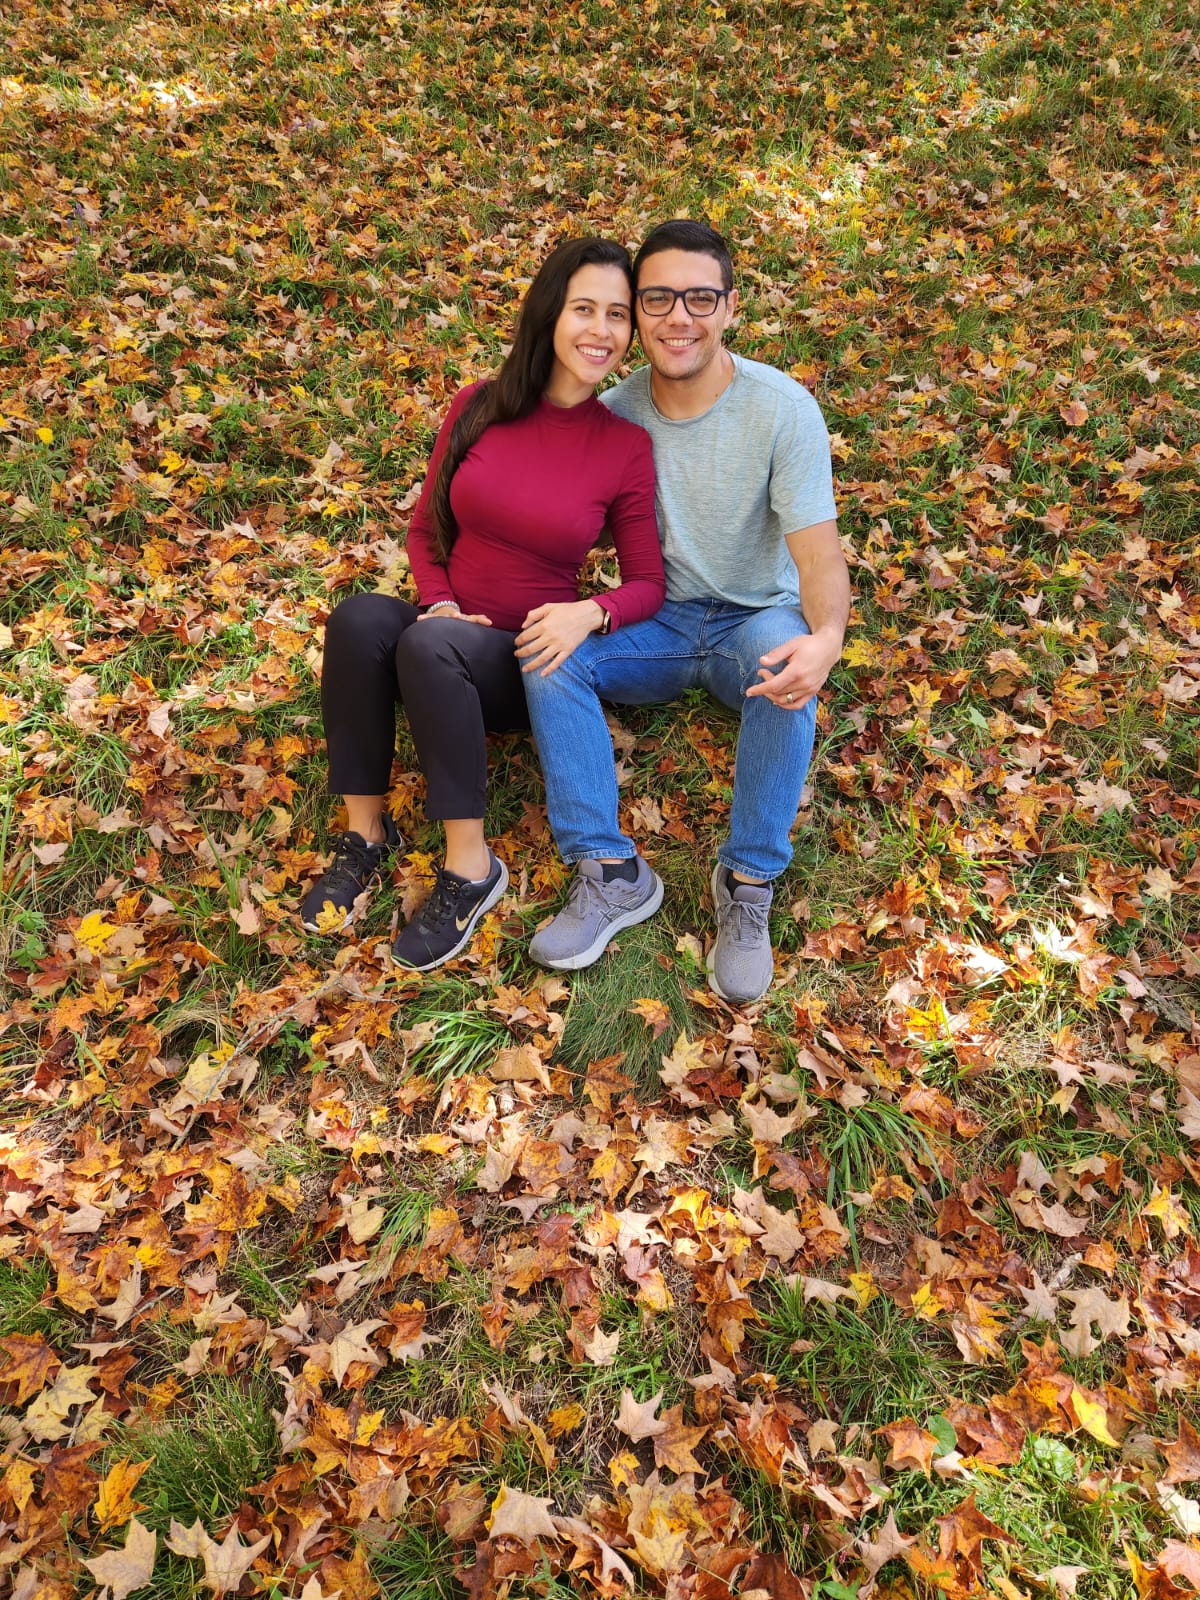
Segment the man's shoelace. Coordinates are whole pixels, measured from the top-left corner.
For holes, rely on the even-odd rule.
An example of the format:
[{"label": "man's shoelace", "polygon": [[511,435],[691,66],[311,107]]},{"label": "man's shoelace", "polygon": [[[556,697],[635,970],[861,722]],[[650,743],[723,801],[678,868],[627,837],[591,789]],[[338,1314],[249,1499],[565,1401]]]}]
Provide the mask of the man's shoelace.
[{"label": "man's shoelace", "polygon": [[758,937],[767,935],[769,905],[731,899],[722,918],[723,929],[727,928],[734,942],[740,944],[758,943]]}]

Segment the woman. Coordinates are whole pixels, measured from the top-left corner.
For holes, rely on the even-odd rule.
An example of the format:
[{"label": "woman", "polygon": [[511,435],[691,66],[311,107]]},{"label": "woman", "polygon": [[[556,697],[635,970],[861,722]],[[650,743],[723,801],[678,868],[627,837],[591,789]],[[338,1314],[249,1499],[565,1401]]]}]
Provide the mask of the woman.
[{"label": "woman", "polygon": [[[327,624],[322,696],[332,792],[344,795],[349,827],[336,841],[333,862],[303,900],[303,925],[322,932],[349,925],[359,898],[378,878],[386,855],[402,843],[384,804],[394,749],[396,700],[403,701],[427,787],[427,814],[445,825],[446,856],[428,901],[397,937],[392,957],[403,966],[425,971],[458,955],[507,886],[509,873],[485,841],[486,732],[528,727],[521,671],[552,672],[590,632],[607,631],[654,614],[666,593],[654,509],[654,469],[649,436],[600,405],[594,390],[625,357],[632,337],[632,271],[627,251],[615,243],[586,237],[566,242],[549,255],[528,292],[510,353],[493,381],[470,386],[456,397],[437,438],[426,482],[410,525],[407,547],[421,606],[378,594],[357,594],[336,607]],[[613,534],[623,582],[595,598],[578,600],[579,567],[606,524]]]}]

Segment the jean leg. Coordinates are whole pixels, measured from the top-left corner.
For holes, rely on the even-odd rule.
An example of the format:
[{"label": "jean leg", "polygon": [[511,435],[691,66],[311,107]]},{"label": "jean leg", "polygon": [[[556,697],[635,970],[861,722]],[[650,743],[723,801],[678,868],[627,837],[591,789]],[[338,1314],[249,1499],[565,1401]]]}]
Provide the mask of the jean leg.
[{"label": "jean leg", "polygon": [[796,610],[783,606],[756,611],[730,606],[719,627],[710,627],[710,651],[705,660],[701,681],[718,698],[741,714],[736,756],[734,794],[728,839],[718,852],[721,864],[749,878],[772,881],[790,865],[793,853],[790,838],[811,758],[815,730],[816,698],[797,711],[780,708],[761,695],[746,699],[746,690],[759,680],[760,656],[808,629]]},{"label": "jean leg", "polygon": [[610,636],[590,635],[556,671],[544,677],[534,673],[525,674],[526,699],[546,785],[547,811],[558,848],[568,864],[585,859],[628,859],[637,853],[634,843],[619,830],[618,792],[611,740],[601,705],[602,699],[624,704],[650,704],[673,699],[696,680],[697,641],[703,608],[668,602],[655,617],[622,629]]}]

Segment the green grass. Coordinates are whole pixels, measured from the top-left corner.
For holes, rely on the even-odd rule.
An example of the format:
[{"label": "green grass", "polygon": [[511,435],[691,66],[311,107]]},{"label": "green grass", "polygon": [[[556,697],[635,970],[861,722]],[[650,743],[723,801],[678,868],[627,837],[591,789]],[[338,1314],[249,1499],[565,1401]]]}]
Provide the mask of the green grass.
[{"label": "green grass", "polygon": [[[764,1392],[859,1432],[855,1452],[882,1457],[873,1429],[908,1416],[937,1433],[952,1401],[986,1402],[1019,1384],[1016,1329],[993,1365],[967,1366],[945,1324],[910,1312],[928,1241],[971,1254],[942,1224],[960,1194],[999,1240],[1006,1316],[1028,1269],[1051,1277],[1068,1247],[1017,1216],[1010,1178],[1026,1152],[1119,1260],[1112,1283],[1130,1296],[1179,1257],[1200,1226],[1175,1077],[1192,1044],[1197,781],[1194,679],[1195,227],[1189,210],[1195,135],[1187,7],[1030,4],[648,6],[632,20],[601,0],[549,14],[450,6],[53,11],[21,0],[0,18],[0,52],[11,65],[0,124],[0,525],[5,526],[0,639],[0,1079],[18,1137],[0,1268],[0,1337],[40,1334],[62,1355],[103,1327],[73,1273],[110,1305],[128,1218],[154,1196],[176,1254],[144,1249],[148,1302],[116,1335],[137,1358],[93,1466],[151,1458],[138,1491],[156,1528],[198,1516],[220,1537],[240,1504],[280,1525],[321,1494],[330,1551],[349,1555],[348,1484],[334,1471],[269,1507],[251,1492],[280,1466],[277,1327],[299,1304],[313,1336],[419,1297],[437,1340],[419,1361],[386,1364],[357,1398],[397,1429],[454,1409],[478,1424],[500,1382],[537,1423],[576,1400],[585,1412],[549,1475],[527,1430],[502,1428],[467,1466],[412,1475],[411,1517],[364,1548],[385,1600],[462,1593],[435,1511],[451,1481],[520,1485],[573,1515],[624,1504],[608,1473],[622,1389],[689,1408],[715,1345],[705,1297],[728,1271],[755,1303],[730,1416]],[[623,806],[667,890],[663,910],[585,972],[557,978],[528,962],[527,938],[564,892],[529,738],[494,740],[487,824],[515,877],[495,952],[415,981],[385,964],[398,896],[385,887],[351,939],[308,940],[294,924],[300,889],[338,818],[325,792],[317,663],[323,617],[346,589],[387,583],[440,416],[459,385],[496,367],[525,284],[563,228],[635,240],[673,212],[707,216],[735,242],[742,299],[736,349],[805,376],[834,432],[842,527],[856,554],[852,648],[823,697],[812,792],[771,917],[782,977],[752,1025],[705,1001],[710,867],[728,824],[735,720],[698,690],[671,706],[615,711]],[[888,1503],[843,1529],[709,1440],[704,1469],[738,1499],[737,1538],[784,1553],[818,1600],[843,1600],[860,1586],[853,1545],[893,1509],[903,1532],[937,1546],[938,1522],[969,1494],[1019,1542],[984,1546],[981,1584],[1025,1590],[1055,1564],[1081,1565],[1080,1600],[1124,1600],[1123,1545],[1152,1562],[1172,1531],[1148,1491],[1162,1464],[1044,1430],[1011,1466],[958,1479],[887,1470]],[[186,1223],[216,1161],[269,1190],[263,1220],[239,1232],[214,1284],[263,1327],[223,1372],[178,1373],[195,1333],[182,1291],[216,1269]],[[687,1183],[723,1206],[754,1187],[798,1219],[832,1203],[851,1237],[812,1240],[779,1272],[731,1216],[705,1237],[661,1209]],[[473,1183],[501,1117],[541,1140],[578,1119],[591,1139],[550,1201]],[[654,1116],[687,1120],[695,1159],[603,1194],[588,1175],[601,1138]],[[252,1085],[175,1130],[163,1110],[198,1052],[245,1040],[260,1064]],[[615,1215],[659,1229],[672,1310],[644,1315],[611,1241]],[[571,1266],[515,1293],[501,1261],[560,1213],[572,1219]],[[770,1101],[796,1071],[814,1115],[778,1149],[750,1142],[737,1100]],[[1084,1387],[1146,1392],[1140,1345],[1113,1341],[1064,1370]],[[514,1597],[590,1592],[564,1541],[514,1578]],[[710,1064],[699,1107],[661,1094],[660,1062],[683,1033]],[[392,799],[415,849],[438,853],[402,730]],[[597,1116],[582,1087],[590,1064],[612,1055],[631,1081],[629,1123]],[[85,1506],[62,1540],[27,1559],[67,1583],[100,1547]],[[611,1367],[568,1356],[576,1295],[621,1339]],[[556,1077],[554,1091],[490,1079],[497,1053],[532,1042]],[[464,1240],[444,1264],[419,1259],[433,1209],[455,1209]],[[967,1131],[941,1131],[899,1108],[918,1085],[943,1094]],[[844,1284],[857,1263],[871,1270],[875,1299],[804,1302],[807,1278]],[[195,1565],[162,1553],[147,1592],[192,1600]],[[341,1209],[362,1192],[385,1213],[379,1234],[352,1249]],[[1169,1240],[1143,1210],[1156,1184],[1170,1190],[1192,1235]],[[1121,1182],[1085,1201],[1071,1187],[1093,1158],[1121,1162]],[[110,947],[84,960],[73,930],[92,911],[120,927]],[[914,1187],[912,1202],[853,1200],[889,1173]],[[94,1189],[107,1218],[93,1236],[63,1224]],[[501,1293],[510,1305],[506,1345],[494,1348],[481,1313]],[[830,1050],[845,1078],[817,1085],[805,1049]],[[1097,813],[1083,796],[1102,779],[1132,802]],[[1081,1068],[1074,1101],[1054,1100],[1062,1058]],[[1129,1429],[1173,1436],[1166,1405]],[[328,484],[313,473],[332,441],[345,452]],[[665,1008],[660,1034],[630,1009],[642,999]],[[1132,1065],[1134,1080],[1104,1084],[1095,1063]],[[167,1381],[180,1389],[160,1416],[145,1396]],[[663,809],[663,832],[630,809],[650,797]],[[256,933],[234,925],[245,902],[262,910]],[[322,1404],[357,1404],[326,1378]],[[1090,986],[1074,937],[1103,971]],[[57,1446],[25,1450],[39,1474]]]},{"label": "green grass", "polygon": [[244,1380],[211,1372],[193,1381],[188,1392],[160,1422],[136,1421],[120,1430],[106,1447],[108,1460],[152,1461],[137,1487],[137,1497],[145,1502],[144,1524],[165,1534],[174,1518],[188,1527],[199,1519],[210,1533],[222,1529],[247,1492],[270,1471],[280,1447],[274,1413],[281,1401],[275,1381],[257,1374]]}]

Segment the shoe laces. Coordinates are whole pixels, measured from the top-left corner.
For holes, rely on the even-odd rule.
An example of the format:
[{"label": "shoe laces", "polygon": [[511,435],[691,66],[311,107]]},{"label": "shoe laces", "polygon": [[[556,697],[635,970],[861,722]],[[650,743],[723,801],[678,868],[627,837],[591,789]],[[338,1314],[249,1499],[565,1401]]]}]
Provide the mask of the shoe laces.
[{"label": "shoe laces", "polygon": [[568,893],[565,909],[572,912],[583,921],[593,906],[605,912],[610,908],[601,891],[604,880],[597,880],[577,871]]},{"label": "shoe laces", "polygon": [[452,881],[444,868],[439,866],[435,871],[435,882],[429,897],[413,919],[424,928],[433,929],[457,916],[461,886]]},{"label": "shoe laces", "polygon": [[378,867],[383,855],[383,845],[373,845],[350,833],[344,833],[336,837],[333,859],[323,879],[325,888],[333,893],[346,889],[354,889],[355,896],[363,890]]},{"label": "shoe laces", "polygon": [[769,902],[747,901],[731,898],[722,917],[722,931],[728,933],[735,943],[742,945],[758,943],[768,932]]}]

